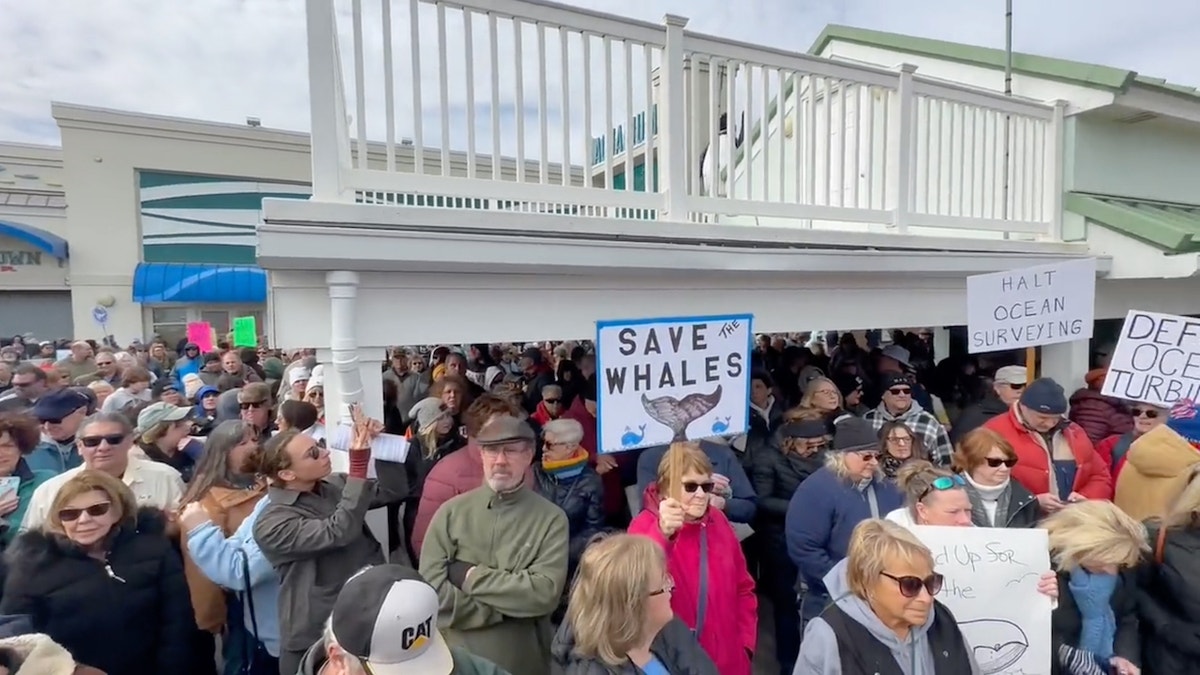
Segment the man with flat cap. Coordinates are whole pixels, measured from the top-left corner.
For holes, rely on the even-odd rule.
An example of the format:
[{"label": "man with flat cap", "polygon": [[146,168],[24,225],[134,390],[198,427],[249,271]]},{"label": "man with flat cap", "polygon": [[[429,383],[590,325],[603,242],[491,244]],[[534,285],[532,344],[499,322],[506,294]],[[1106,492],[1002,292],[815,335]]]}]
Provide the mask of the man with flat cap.
[{"label": "man with flat cap", "polygon": [[524,675],[548,675],[553,631],[550,618],[558,603],[566,582],[568,559],[568,521],[563,511],[525,484],[526,473],[532,461],[536,437],[530,426],[518,418],[500,415],[484,426],[474,440],[481,450],[484,485],[447,500],[434,515],[421,549],[420,573],[437,590],[440,606],[438,623],[450,645],[462,647],[493,662],[509,672]]}]

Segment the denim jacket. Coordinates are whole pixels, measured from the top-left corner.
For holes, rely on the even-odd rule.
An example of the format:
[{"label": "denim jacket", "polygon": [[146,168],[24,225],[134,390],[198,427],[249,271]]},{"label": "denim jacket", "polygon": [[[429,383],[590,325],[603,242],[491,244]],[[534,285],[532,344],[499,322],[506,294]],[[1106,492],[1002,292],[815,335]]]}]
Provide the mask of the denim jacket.
[{"label": "denim jacket", "polygon": [[[188,531],[187,542],[189,552],[197,567],[214,583],[241,594],[247,589],[242,560],[242,551],[248,559],[251,593],[257,621],[258,637],[271,655],[278,656],[280,649],[280,628],[278,614],[280,584],[274,569],[263,555],[253,535],[253,524],[269,502],[268,496],[260,500],[252,512],[229,538],[225,538],[221,530],[210,521]],[[253,631],[248,607],[243,607],[247,632]]]}]

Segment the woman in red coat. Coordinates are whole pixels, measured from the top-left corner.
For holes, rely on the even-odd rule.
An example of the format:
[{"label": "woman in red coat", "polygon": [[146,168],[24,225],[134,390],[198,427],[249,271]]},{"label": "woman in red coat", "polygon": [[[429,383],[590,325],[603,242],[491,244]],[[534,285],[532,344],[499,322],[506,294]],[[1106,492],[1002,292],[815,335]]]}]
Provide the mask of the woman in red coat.
[{"label": "woman in red coat", "polygon": [[1065,419],[1067,401],[1063,389],[1051,378],[1041,378],[1030,384],[1009,412],[989,420],[984,426],[999,433],[1014,449],[1019,463],[1012,469],[1011,477],[1036,496],[1044,513],[1054,513],[1070,502],[1091,499],[1111,499],[1112,483],[1107,467],[1094,448],[1085,431],[1078,425]]},{"label": "woman in red coat", "polygon": [[643,499],[643,510],[631,523],[628,533],[651,538],[662,546],[667,556],[668,570],[675,584],[671,604],[674,613],[695,632],[703,649],[716,664],[721,675],[751,675],[757,636],[757,602],[752,579],[735,532],[720,507],[712,466],[704,452],[695,443],[674,443],[660,462],[657,482],[648,486]]}]

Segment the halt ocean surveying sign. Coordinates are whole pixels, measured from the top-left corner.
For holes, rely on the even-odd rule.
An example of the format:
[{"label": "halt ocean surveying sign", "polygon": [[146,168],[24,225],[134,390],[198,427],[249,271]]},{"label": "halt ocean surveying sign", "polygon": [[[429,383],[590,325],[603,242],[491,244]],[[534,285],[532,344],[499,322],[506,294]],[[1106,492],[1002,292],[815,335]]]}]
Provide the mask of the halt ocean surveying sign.
[{"label": "halt ocean surveying sign", "polygon": [[612,453],[688,440],[745,433],[747,428],[752,342],[751,315],[714,316],[597,321],[597,415],[599,452]]},{"label": "halt ocean surveying sign", "polygon": [[1094,322],[1096,259],[1089,258],[967,277],[967,310],[969,341],[969,353],[983,353],[1085,340],[1092,338]]}]

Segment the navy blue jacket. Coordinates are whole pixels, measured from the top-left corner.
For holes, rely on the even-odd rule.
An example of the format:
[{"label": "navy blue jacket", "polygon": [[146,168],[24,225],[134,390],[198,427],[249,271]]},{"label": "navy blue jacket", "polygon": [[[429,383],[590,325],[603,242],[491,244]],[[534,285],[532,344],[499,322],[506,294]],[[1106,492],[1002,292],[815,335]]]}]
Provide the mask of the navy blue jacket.
[{"label": "navy blue jacket", "polygon": [[[736,454],[729,446],[709,441],[701,441],[697,444],[705,452],[713,466],[713,472],[726,476],[729,480],[733,496],[727,501],[724,513],[731,522],[750,523],[755,516],[757,505],[757,497],[752,484]],[[669,446],[664,445],[646,448],[638,459],[637,468],[638,496],[644,494],[646,487],[657,480],[658,467]]]},{"label": "navy blue jacket", "polygon": [[[801,483],[792,496],[786,516],[785,531],[788,553],[811,592],[826,594],[823,577],[845,556],[853,529],[861,522],[872,517],[869,503],[862,491],[840,478],[826,467],[822,467]],[[903,496],[896,487],[886,480],[877,480],[868,488],[875,491],[880,518],[903,505]]]}]

